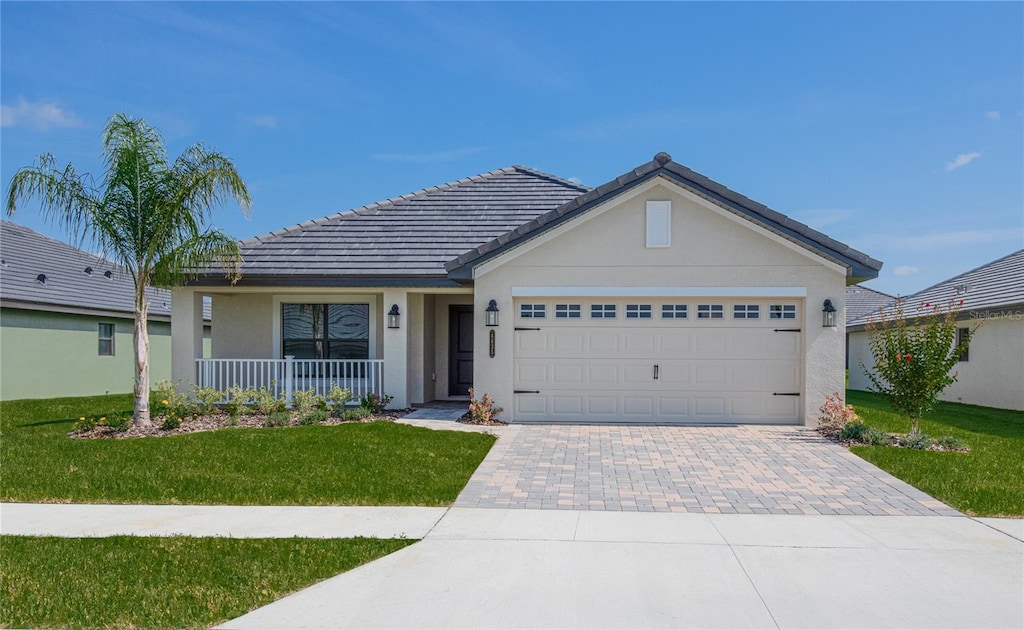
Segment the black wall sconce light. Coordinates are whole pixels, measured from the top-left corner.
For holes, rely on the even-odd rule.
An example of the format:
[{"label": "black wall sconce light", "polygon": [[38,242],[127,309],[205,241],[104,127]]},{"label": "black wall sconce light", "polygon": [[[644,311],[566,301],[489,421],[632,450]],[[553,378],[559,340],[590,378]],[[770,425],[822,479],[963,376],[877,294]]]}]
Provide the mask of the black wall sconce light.
[{"label": "black wall sconce light", "polygon": [[826,299],[823,304],[822,317],[822,326],[829,328],[836,327],[836,309],[833,305],[830,299]]},{"label": "black wall sconce light", "polygon": [[499,310],[495,301],[497,300],[491,299],[485,311],[485,322],[487,327],[494,327],[498,326],[499,318]]},{"label": "black wall sconce light", "polygon": [[390,310],[387,314],[387,327],[390,329],[398,329],[400,326],[400,312],[399,308],[397,304],[393,304]]}]

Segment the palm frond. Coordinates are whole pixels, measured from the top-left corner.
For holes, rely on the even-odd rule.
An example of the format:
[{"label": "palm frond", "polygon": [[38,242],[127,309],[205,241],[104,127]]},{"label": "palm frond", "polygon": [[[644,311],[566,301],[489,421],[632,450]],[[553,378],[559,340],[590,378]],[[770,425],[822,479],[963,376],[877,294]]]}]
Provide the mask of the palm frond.
[{"label": "palm frond", "polygon": [[238,242],[220,230],[211,229],[183,242],[160,258],[153,267],[150,281],[152,285],[165,287],[178,286],[214,266],[218,266],[224,271],[227,278],[234,282],[240,277],[240,266],[243,261]]}]

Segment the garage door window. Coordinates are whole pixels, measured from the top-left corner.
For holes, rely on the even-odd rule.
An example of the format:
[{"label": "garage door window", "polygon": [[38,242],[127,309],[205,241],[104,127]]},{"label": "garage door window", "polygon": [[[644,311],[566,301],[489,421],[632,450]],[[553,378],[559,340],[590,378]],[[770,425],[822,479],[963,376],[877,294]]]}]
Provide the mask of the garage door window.
[{"label": "garage door window", "polygon": [[724,307],[720,304],[698,304],[697,315],[698,319],[724,319]]},{"label": "garage door window", "polygon": [[796,319],[796,306],[792,304],[774,304],[770,306],[769,315],[769,319]]},{"label": "garage door window", "polygon": [[555,316],[559,319],[577,319],[581,318],[581,305],[577,304],[556,304]]},{"label": "garage door window", "polygon": [[662,307],[662,314],[661,312],[662,319],[687,319],[687,304],[664,304]]},{"label": "garage door window", "polygon": [[616,319],[616,304],[591,304],[591,319]]},{"label": "garage door window", "polygon": [[542,304],[522,304],[520,307],[520,317],[524,319],[541,319],[546,317],[546,305]]},{"label": "garage door window", "polygon": [[735,304],[733,310],[733,315],[734,319],[759,319],[759,305],[743,304]]},{"label": "garage door window", "polygon": [[652,306],[648,304],[626,304],[626,319],[652,319]]}]

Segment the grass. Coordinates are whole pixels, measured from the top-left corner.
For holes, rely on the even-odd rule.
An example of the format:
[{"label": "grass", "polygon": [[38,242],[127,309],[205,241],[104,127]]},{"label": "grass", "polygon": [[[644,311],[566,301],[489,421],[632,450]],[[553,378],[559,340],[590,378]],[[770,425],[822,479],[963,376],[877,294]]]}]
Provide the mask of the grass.
[{"label": "grass", "polygon": [[386,422],[268,429],[233,429],[160,438],[80,440],[66,438],[78,416],[108,414],[131,409],[131,396],[94,397],[0,402],[0,500],[23,502],[59,502],[264,505],[447,505],[453,502],[496,439],[485,434],[438,431]]},{"label": "grass", "polygon": [[207,627],[238,616],[310,584],[403,548],[413,541],[356,538],[336,540],[294,539],[159,538],[125,537],[73,539],[67,538],[4,536],[0,538],[0,601],[0,624],[6,627],[145,628]]},{"label": "grass", "polygon": [[[921,431],[933,437],[952,435],[965,441],[970,447],[970,453],[936,452],[897,448],[857,446],[850,449],[857,455],[964,513],[975,516],[1024,516],[1024,412],[953,403],[939,403],[936,408],[922,419]],[[867,425],[884,431],[906,433],[909,429],[908,421],[891,410],[884,398],[876,394],[851,390],[847,392],[847,402],[854,405],[856,411]]]}]

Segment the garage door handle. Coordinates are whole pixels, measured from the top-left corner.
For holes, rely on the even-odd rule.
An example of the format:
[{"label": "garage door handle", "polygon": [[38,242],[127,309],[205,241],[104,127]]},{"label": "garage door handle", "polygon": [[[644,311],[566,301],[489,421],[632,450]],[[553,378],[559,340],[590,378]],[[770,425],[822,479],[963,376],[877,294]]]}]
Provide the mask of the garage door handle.
[{"label": "garage door handle", "polygon": [[777,328],[773,330],[775,331],[773,332],[801,332],[801,328],[789,328],[781,329]]},{"label": "garage door handle", "polygon": [[654,367],[654,375],[653,373],[654,380],[658,380],[659,378],[659,369],[660,371],[659,365],[655,364]]},{"label": "garage door handle", "polygon": [[515,327],[514,330],[517,331],[537,331],[542,330],[538,327]]},{"label": "garage door handle", "polygon": [[800,392],[784,392],[786,393],[773,392],[773,396],[800,396]]},{"label": "garage door handle", "polygon": [[513,394],[538,394],[541,392],[538,390],[514,390]]}]

